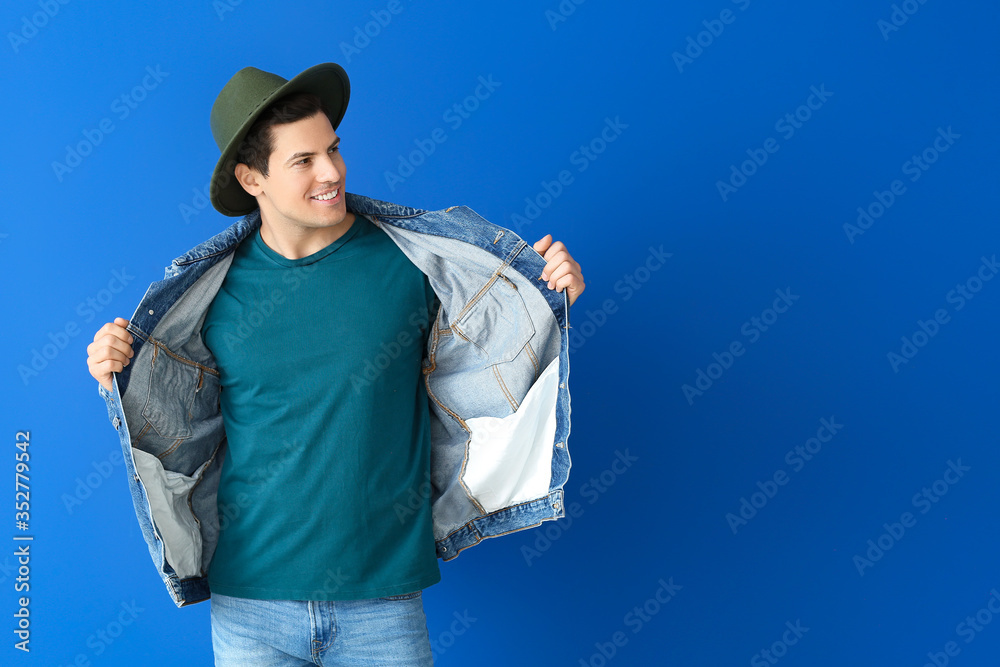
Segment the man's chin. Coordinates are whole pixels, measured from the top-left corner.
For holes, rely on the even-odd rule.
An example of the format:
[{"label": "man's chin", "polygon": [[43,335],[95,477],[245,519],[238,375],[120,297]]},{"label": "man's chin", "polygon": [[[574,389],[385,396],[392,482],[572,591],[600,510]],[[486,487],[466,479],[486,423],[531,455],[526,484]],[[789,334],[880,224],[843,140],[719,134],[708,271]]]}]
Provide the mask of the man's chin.
[{"label": "man's chin", "polygon": [[347,215],[331,216],[326,216],[314,217],[312,220],[312,226],[316,228],[332,228],[345,225],[344,224],[347,220]]}]

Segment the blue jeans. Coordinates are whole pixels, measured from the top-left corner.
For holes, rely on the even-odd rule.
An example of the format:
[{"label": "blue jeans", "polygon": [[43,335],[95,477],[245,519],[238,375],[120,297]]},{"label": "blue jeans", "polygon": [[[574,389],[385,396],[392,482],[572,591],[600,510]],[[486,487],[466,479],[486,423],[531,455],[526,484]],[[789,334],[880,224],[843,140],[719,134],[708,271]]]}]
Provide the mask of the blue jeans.
[{"label": "blue jeans", "polygon": [[213,647],[216,667],[276,667],[309,665],[332,666],[367,666],[396,665],[409,667],[434,665],[422,600],[422,591],[407,594],[362,600],[312,601],[243,599],[214,593],[210,597]]}]

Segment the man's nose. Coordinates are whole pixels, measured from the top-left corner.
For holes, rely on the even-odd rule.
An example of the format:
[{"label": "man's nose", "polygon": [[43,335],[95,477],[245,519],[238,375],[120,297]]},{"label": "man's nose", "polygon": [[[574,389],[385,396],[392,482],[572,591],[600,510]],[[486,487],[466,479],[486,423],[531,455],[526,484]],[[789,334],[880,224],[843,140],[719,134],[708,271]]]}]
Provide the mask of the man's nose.
[{"label": "man's nose", "polygon": [[318,163],[319,167],[319,171],[317,175],[318,179],[322,182],[339,182],[341,178],[341,171],[333,157],[329,155],[322,159]]}]

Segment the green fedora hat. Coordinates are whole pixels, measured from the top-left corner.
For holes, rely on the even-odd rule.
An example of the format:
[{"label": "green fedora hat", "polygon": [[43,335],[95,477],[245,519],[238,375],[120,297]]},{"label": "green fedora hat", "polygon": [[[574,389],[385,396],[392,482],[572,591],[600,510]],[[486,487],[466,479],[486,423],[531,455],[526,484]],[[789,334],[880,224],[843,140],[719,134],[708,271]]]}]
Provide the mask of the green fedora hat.
[{"label": "green fedora hat", "polygon": [[330,115],[333,128],[337,128],[343,117],[349,101],[350,87],[348,76],[342,67],[334,63],[324,63],[309,68],[290,80],[252,67],[242,68],[229,80],[217,97],[211,110],[210,123],[212,134],[221,152],[221,156],[214,170],[210,185],[210,200],[217,211],[228,216],[241,216],[251,212],[257,207],[256,199],[248,194],[236,179],[234,173],[238,149],[255,120],[270,103],[286,95],[301,92],[311,92],[319,96]]}]

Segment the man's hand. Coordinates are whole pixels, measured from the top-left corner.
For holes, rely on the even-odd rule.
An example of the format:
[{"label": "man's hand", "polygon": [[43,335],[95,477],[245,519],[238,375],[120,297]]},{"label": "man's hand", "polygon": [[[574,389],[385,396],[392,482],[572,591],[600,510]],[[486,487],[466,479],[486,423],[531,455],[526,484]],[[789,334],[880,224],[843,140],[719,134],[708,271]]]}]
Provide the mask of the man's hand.
[{"label": "man's hand", "polygon": [[94,342],[88,346],[87,351],[89,356],[87,361],[90,373],[108,392],[112,391],[112,373],[122,371],[129,362],[134,353],[131,346],[134,337],[125,329],[129,321],[119,317],[100,328],[94,336]]},{"label": "man's hand", "polygon": [[547,261],[540,278],[548,281],[548,289],[555,289],[561,292],[564,288],[568,293],[570,306],[584,290],[585,286],[580,265],[574,261],[562,242],[552,242],[552,235],[549,234],[533,244],[533,248]]}]

